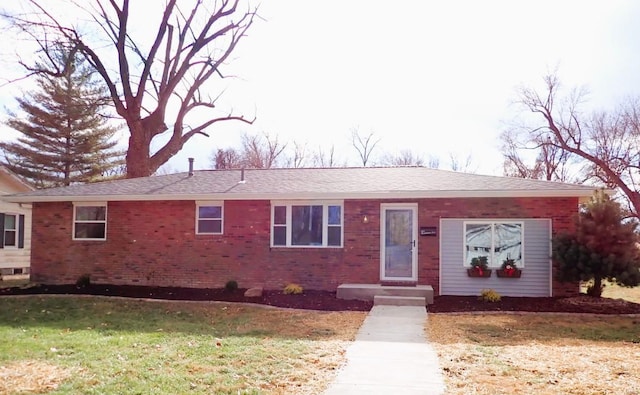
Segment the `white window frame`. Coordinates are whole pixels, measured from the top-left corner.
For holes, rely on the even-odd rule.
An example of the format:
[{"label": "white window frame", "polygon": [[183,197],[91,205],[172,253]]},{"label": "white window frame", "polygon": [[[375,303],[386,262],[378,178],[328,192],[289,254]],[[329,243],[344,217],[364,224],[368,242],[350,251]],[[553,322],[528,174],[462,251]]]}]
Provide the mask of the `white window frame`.
[{"label": "white window frame", "polygon": [[[302,200],[300,201],[271,201],[271,208],[270,233],[270,244],[272,248],[344,248],[344,201],[328,200]],[[322,227],[322,245],[296,245],[292,244],[292,234],[291,230],[292,222],[292,206],[323,206]],[[340,245],[328,245],[328,231],[330,227],[338,227],[334,224],[329,226],[329,206],[340,206]],[[286,245],[274,245],[274,226],[280,226],[285,228],[286,240]],[[279,224],[275,224],[275,207],[280,207],[282,206],[286,207],[286,220],[284,225]]]},{"label": "white window frame", "polygon": [[523,220],[504,219],[485,219],[479,220],[464,220],[462,232],[463,241],[462,245],[463,251],[463,265],[466,269],[471,267],[470,262],[468,262],[466,233],[467,225],[474,224],[491,225],[491,245],[490,250],[487,254],[489,257],[489,268],[499,268],[502,266],[502,262],[497,262],[495,258],[496,254],[495,250],[496,248],[495,225],[498,224],[515,224],[520,225],[521,233],[521,259],[517,264],[517,268],[524,268],[525,264],[524,256],[525,246],[525,234],[524,236],[525,229]]},{"label": "white window frame", "polygon": [[[85,241],[105,241],[107,238],[107,230],[108,208],[107,202],[73,202],[73,217],[72,236],[72,240]],[[76,237],[76,223],[104,223],[104,238],[80,238]],[[76,216],[78,207],[105,207],[105,216],[104,220],[77,220]]]},{"label": "white window frame", "polygon": [[[195,231],[197,235],[220,235],[224,234],[224,201],[196,201],[195,224]],[[199,227],[199,220],[208,221],[220,221],[221,226],[220,228],[220,232],[200,232]],[[200,207],[220,207],[221,211],[220,218],[199,218],[199,211]]]},{"label": "white window frame", "polygon": [[4,231],[2,235],[3,248],[18,248],[19,244],[20,231],[19,228],[20,227],[19,220],[19,214],[11,213],[4,213],[5,223],[6,223],[6,216],[13,216],[14,218],[15,228],[8,230],[15,232],[14,241],[14,245],[6,245],[6,233],[8,229],[6,228],[6,224],[2,224]]}]

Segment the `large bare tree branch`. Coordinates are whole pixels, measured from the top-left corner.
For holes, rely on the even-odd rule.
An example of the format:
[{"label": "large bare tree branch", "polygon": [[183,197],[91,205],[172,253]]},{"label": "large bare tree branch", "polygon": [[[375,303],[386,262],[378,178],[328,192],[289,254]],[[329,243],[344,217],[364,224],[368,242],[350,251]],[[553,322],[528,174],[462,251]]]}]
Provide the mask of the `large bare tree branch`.
[{"label": "large bare tree branch", "polygon": [[[24,0],[33,7],[30,13],[2,13],[3,17],[10,21],[15,28],[35,42],[42,54],[48,53],[53,42],[63,42],[84,56],[102,77],[109,90],[116,112],[126,121],[130,134],[127,156],[127,169],[129,177],[150,175],[180,150],[189,139],[197,134],[207,135],[205,129],[223,121],[238,121],[251,124],[253,120],[223,109],[204,99],[200,92],[204,89],[210,90],[215,77],[224,75],[220,69],[224,67],[239,43],[252,25],[257,12],[257,7],[239,12],[240,0],[221,0],[211,3],[200,0],[181,1],[180,6],[189,8],[186,13],[179,9],[177,0],[170,0],[160,9],[153,35],[147,35],[148,29],[139,29],[141,19],[148,26],[154,14],[136,14],[133,6],[141,3],[128,0],[93,0],[94,8],[75,0],[69,0],[69,5],[88,14],[95,29],[83,32],[64,15],[56,15],[45,0]],[[167,124],[172,125],[171,138],[153,153],[150,144],[154,138],[168,130]],[[31,74],[46,73],[52,75],[64,72],[50,65],[30,66],[25,69]],[[166,120],[169,104],[178,110],[173,120]],[[153,11],[153,5],[145,4],[149,11]],[[211,113],[206,120],[201,118],[203,114]],[[104,46],[105,39],[112,44]]]},{"label": "large bare tree branch", "polygon": [[638,144],[640,137],[640,109],[640,101],[636,99],[622,103],[616,112],[596,112],[586,115],[580,112],[580,108],[583,103],[585,92],[578,90],[569,95],[565,101],[558,102],[559,79],[554,75],[545,76],[546,94],[544,101],[533,89],[527,88],[521,90],[518,102],[533,113],[541,116],[544,122],[542,126],[530,128],[530,142],[544,137],[542,148],[549,150],[553,148],[555,157],[562,158],[565,154],[581,158],[584,164],[585,179],[596,179],[606,186],[612,188],[618,188],[630,204],[632,215],[637,217],[640,209],[640,195],[636,188],[640,174],[640,152]]}]

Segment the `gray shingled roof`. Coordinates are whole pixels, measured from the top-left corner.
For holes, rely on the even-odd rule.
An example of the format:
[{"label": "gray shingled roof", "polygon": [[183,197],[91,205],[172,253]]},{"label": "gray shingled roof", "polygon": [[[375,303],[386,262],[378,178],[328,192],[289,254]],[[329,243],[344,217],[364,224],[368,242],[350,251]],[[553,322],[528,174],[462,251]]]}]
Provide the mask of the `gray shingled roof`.
[{"label": "gray shingled roof", "polygon": [[[126,179],[40,190],[9,196],[6,200],[21,202],[52,201],[127,200],[244,199],[333,199],[389,197],[407,198],[414,197],[446,197],[571,196],[584,197],[591,196],[595,187],[591,186],[536,180],[470,174],[419,167],[371,167],[367,168],[314,168],[280,169],[218,170],[198,170],[192,177],[187,173],[181,173],[132,179]],[[240,181],[244,173],[244,182]]]}]

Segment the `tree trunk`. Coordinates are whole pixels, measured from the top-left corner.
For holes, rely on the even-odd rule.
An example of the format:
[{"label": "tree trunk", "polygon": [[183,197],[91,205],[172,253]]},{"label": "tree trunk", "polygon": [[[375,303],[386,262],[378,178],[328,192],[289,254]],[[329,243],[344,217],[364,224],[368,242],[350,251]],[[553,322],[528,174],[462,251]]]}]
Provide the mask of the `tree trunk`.
[{"label": "tree trunk", "polygon": [[603,277],[598,276],[594,276],[594,282],[591,288],[588,289],[588,295],[595,297],[601,297],[603,289],[602,278]]},{"label": "tree trunk", "polygon": [[148,134],[144,129],[140,122],[135,124],[129,124],[130,133],[128,150],[126,156],[127,178],[136,178],[149,176],[154,173],[157,169],[152,169],[150,157],[150,144],[151,140]]},{"label": "tree trunk", "polygon": [[630,200],[633,212],[632,214],[636,217],[640,217],[640,194],[639,192],[632,189],[628,189],[630,190],[628,192],[624,190],[623,190],[629,199]]},{"label": "tree trunk", "polygon": [[172,139],[168,142],[152,157],[150,153],[150,148],[153,137],[162,133],[168,129],[164,121],[164,113],[157,109],[155,112],[141,119],[134,121],[127,121],[127,125],[130,133],[129,144],[126,157],[127,173],[127,178],[134,178],[151,176],[155,172],[174,155],[182,148],[182,144],[175,148],[176,144]]}]

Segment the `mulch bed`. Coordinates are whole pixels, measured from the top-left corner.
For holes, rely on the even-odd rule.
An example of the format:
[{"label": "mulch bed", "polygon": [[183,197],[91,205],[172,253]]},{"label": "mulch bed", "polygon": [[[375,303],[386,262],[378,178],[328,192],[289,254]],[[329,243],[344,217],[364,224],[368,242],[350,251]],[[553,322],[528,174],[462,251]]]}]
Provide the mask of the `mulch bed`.
[{"label": "mulch bed", "polygon": [[[190,288],[92,284],[82,287],[72,285],[39,285],[24,287],[0,288],[0,295],[60,294],[100,295],[173,300],[244,302],[289,308],[334,311],[369,311],[374,303],[366,301],[337,299],[335,292],[306,290],[301,295],[287,295],[277,290],[265,291],[261,297],[244,297],[244,288],[232,292],[221,289],[200,289]],[[433,304],[428,306],[428,311],[433,313],[456,312],[501,312],[510,311],[612,314],[640,314],[640,304],[618,299],[600,298],[581,295],[576,297],[566,298],[526,297],[504,297],[497,303],[484,302],[473,296],[436,296]]]},{"label": "mulch bed", "polygon": [[640,314],[640,304],[620,299],[602,298],[593,297],[582,294],[574,297],[502,297],[499,302],[485,302],[474,296],[439,296],[434,298],[434,304],[427,307],[429,311],[436,313],[443,312],[547,312],[570,313],[613,314]]},{"label": "mulch bed", "polygon": [[338,311],[369,311],[374,303],[365,301],[337,299],[335,292],[306,290],[302,294],[296,295],[285,294],[281,291],[271,290],[264,290],[262,297],[244,297],[245,289],[238,289],[234,291],[228,291],[224,289],[212,289],[138,286],[128,285],[115,285],[93,284],[82,287],[73,284],[69,285],[40,285],[0,289],[0,296],[5,295],[63,294],[80,295],[97,295],[155,299],[201,301],[215,301],[252,303],[280,307],[315,310]]}]

